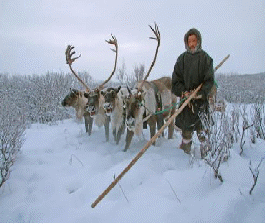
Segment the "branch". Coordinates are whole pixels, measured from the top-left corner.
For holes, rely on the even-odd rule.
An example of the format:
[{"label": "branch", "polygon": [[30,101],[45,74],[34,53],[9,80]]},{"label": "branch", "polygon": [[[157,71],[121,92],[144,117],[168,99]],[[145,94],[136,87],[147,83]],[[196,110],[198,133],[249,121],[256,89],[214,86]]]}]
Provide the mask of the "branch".
[{"label": "branch", "polygon": [[259,168],[264,159],[265,158],[261,158],[261,160],[257,167],[253,170],[251,168],[251,160],[250,162],[250,166],[249,168],[252,174],[254,182],[253,185],[250,190],[249,193],[251,195],[253,190],[254,190],[255,187],[257,183],[257,181],[259,174]]},{"label": "branch", "polygon": [[[129,203],[129,201],[126,196],[120,184],[118,183],[119,186],[124,196],[128,203]],[[114,181],[116,177],[114,173]]]}]

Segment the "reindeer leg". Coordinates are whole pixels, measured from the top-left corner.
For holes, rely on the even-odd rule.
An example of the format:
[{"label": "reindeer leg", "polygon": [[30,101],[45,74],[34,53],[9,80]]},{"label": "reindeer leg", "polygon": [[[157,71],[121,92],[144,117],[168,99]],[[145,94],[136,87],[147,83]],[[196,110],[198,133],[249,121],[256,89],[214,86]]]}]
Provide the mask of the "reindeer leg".
[{"label": "reindeer leg", "polygon": [[116,140],[116,144],[119,144],[119,142],[121,138],[121,136],[124,130],[124,125],[123,125],[121,126],[120,126],[118,131]]},{"label": "reindeer leg", "polygon": [[89,137],[90,136],[92,131],[93,119],[92,117],[88,116],[88,125],[89,123],[88,132]]},{"label": "reindeer leg", "polygon": [[[156,115],[157,121],[157,129],[160,130],[164,123],[163,114],[158,114]],[[162,132],[162,136],[164,136],[164,132]]]},{"label": "reindeer leg", "polygon": [[123,116],[123,121],[121,126],[122,132],[121,134],[124,134],[125,132],[126,127],[125,126],[125,122],[126,118],[124,114]]},{"label": "reindeer leg", "polygon": [[[150,129],[150,138],[151,138],[155,135],[156,131],[156,118],[157,117],[153,116],[148,120],[148,122]],[[152,144],[155,145],[155,142]]]},{"label": "reindeer leg", "polygon": [[117,128],[113,129],[112,133],[113,133],[115,143],[117,140],[116,133],[116,129]]},{"label": "reindeer leg", "polygon": [[108,143],[109,139],[109,130],[110,122],[110,118],[111,117],[107,116],[104,126],[105,126],[105,134],[106,140]]},{"label": "reindeer leg", "polygon": [[86,114],[85,116],[84,114],[85,126],[86,133],[88,133],[88,126],[89,122]]},{"label": "reindeer leg", "polygon": [[168,127],[168,139],[173,139],[174,127],[174,120],[173,123],[172,121]]},{"label": "reindeer leg", "polygon": [[93,118],[92,118],[88,115],[84,115],[85,123],[86,134],[87,132],[90,137],[92,129]]},{"label": "reindeer leg", "polygon": [[134,133],[133,131],[129,131],[127,128],[126,142],[125,149],[122,151],[126,152],[129,147],[133,137]]}]

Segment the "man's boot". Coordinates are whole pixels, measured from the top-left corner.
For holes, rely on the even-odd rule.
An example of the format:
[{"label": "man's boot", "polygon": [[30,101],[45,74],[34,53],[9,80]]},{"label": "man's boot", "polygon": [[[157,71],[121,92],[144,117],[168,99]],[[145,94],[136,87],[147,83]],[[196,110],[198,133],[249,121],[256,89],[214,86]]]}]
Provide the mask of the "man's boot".
[{"label": "man's boot", "polygon": [[183,139],[181,144],[180,144],[179,148],[184,150],[185,153],[190,154],[192,142],[191,140],[187,140]]}]

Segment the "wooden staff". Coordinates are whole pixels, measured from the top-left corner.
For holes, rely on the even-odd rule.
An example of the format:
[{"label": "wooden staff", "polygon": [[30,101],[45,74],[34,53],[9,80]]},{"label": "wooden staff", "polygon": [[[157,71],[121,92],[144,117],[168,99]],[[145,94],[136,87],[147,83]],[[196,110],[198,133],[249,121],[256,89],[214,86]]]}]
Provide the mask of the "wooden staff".
[{"label": "wooden staff", "polygon": [[228,54],[215,68],[214,71],[215,73],[217,69],[218,70],[223,64],[230,56],[230,54]]},{"label": "wooden staff", "polygon": [[[165,128],[170,125],[170,124],[175,118],[177,116],[181,113],[184,108],[188,105],[191,100],[191,99],[195,98],[198,92],[201,88],[203,84],[202,82],[194,91],[176,111],[161,128],[146,144],[144,147],[135,157],[129,164],[120,174],[120,175],[115,178],[115,179],[101,195],[99,195],[97,199],[92,203],[91,207],[94,208],[110,191],[121,179],[130,169],[138,160],[147,150],[156,140],[162,133]],[[228,59],[230,55],[228,55],[219,65],[215,67],[215,71]]]}]

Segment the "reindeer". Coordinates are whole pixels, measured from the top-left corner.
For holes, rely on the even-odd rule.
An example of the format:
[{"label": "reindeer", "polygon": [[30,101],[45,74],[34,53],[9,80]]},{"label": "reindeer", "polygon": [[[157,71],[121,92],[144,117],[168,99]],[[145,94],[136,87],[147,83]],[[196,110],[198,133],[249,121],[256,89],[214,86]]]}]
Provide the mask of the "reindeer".
[{"label": "reindeer", "polygon": [[[160,33],[157,24],[155,24],[155,28],[150,27],[155,35],[155,37],[149,37],[157,41],[157,47],[155,53],[154,58],[146,75],[143,80],[138,82],[136,88],[132,92],[129,88],[129,95],[126,101],[126,124],[127,128],[126,143],[124,150],[125,151],[129,148],[133,135],[140,135],[142,131],[144,122],[147,121],[150,127],[150,135],[151,137],[155,135],[156,127],[157,122],[158,129],[162,127],[163,121],[170,117],[170,115],[174,113],[175,106],[172,104],[176,102],[177,98],[172,94],[171,89],[171,77],[163,77],[160,79],[151,81],[151,82],[146,81],[155,63],[157,57],[158,51],[160,44]],[[172,122],[169,128],[168,138],[172,138],[174,129],[174,123]]]},{"label": "reindeer", "polygon": [[[170,83],[172,78],[168,77],[164,77],[161,79],[154,80],[150,82],[146,81],[143,84],[141,91],[136,90],[130,91],[130,94],[126,101],[126,121],[127,129],[126,144],[124,150],[125,151],[129,148],[133,135],[141,135],[143,128],[143,122],[146,120],[150,128],[150,135],[151,139],[155,134],[156,130],[156,123],[159,130],[163,125],[163,121],[168,119],[175,111],[175,106],[177,101],[177,97],[171,92],[171,88],[167,87],[166,81]],[[173,138],[174,126],[174,121],[168,127],[168,139]],[[137,85],[138,88],[140,86],[141,82],[140,81]]]},{"label": "reindeer", "polygon": [[106,115],[103,108],[103,98],[100,93],[100,90],[103,89],[104,85],[109,81],[114,74],[116,67],[117,63],[118,47],[117,40],[112,34],[112,39],[106,42],[114,45],[116,49],[112,49],[116,54],[114,68],[109,78],[102,84],[99,87],[92,90],[81,80],[72,68],[72,64],[75,60],[79,58],[80,56],[72,58],[72,57],[75,53],[76,52],[72,51],[75,47],[68,45],[65,53],[66,55],[66,62],[69,66],[71,71],[78,80],[85,86],[86,90],[82,95],[78,95],[79,97],[87,99],[87,102],[82,104],[80,109],[79,110],[83,111],[83,113],[85,120],[85,126],[86,130],[89,134],[90,136],[94,117],[96,125],[100,126],[100,127],[104,125],[105,127],[105,131],[106,141],[110,140],[109,139],[109,127],[110,119]]},{"label": "reindeer", "polygon": [[92,119],[89,115],[84,109],[87,103],[87,98],[85,98],[84,93],[85,95],[85,91],[81,91],[74,89],[70,89],[70,93],[66,95],[66,96],[61,103],[63,107],[74,107],[76,111],[76,116],[79,120],[80,119],[83,117],[84,117],[85,123],[85,129],[88,134],[91,135],[92,125]]},{"label": "reindeer", "polygon": [[109,141],[109,129],[110,117],[108,117],[105,113],[103,106],[104,100],[103,96],[100,94],[100,90],[97,88],[92,90],[88,93],[86,93],[85,92],[84,97],[87,98],[87,102],[85,106],[85,112],[89,115],[90,119],[89,127],[90,125],[91,127],[94,119],[95,121],[95,122],[98,127],[102,127],[104,124],[105,131],[105,135],[106,141]]},{"label": "reindeer", "polygon": [[117,87],[119,88],[108,88],[102,91],[101,90],[101,95],[105,96],[104,97],[104,108],[106,115],[111,117],[111,121],[112,131],[116,144],[118,144],[120,140],[121,136],[124,132],[125,128],[125,100],[129,93],[127,88],[121,88],[121,86]]}]

